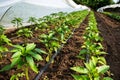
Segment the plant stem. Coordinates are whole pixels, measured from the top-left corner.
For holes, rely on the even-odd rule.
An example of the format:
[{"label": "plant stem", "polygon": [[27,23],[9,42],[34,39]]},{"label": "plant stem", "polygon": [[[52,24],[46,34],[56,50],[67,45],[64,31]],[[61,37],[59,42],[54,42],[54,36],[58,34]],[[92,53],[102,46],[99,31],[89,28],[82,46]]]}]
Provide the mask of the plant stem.
[{"label": "plant stem", "polygon": [[28,67],[26,67],[25,70],[26,79],[29,80],[28,69]]},{"label": "plant stem", "polygon": [[0,61],[2,58],[2,54],[0,52]]}]

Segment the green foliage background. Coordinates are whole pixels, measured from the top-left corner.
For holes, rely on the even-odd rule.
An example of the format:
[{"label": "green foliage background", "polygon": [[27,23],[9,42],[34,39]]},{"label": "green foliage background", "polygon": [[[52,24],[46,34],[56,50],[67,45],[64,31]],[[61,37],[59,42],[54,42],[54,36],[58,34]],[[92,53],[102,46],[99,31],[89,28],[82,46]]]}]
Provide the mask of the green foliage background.
[{"label": "green foliage background", "polygon": [[78,4],[87,5],[88,7],[92,7],[91,8],[96,10],[97,9],[101,7],[107,5],[115,3],[112,1],[114,0],[73,0]]}]

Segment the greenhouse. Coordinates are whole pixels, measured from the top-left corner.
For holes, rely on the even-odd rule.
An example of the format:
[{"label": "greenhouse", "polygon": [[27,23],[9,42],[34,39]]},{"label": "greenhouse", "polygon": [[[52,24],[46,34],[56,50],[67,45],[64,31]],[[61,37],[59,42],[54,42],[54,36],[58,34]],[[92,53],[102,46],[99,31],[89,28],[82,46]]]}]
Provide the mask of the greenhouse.
[{"label": "greenhouse", "polygon": [[49,0],[51,1],[45,0],[0,0],[0,80],[120,80],[120,40],[120,0]]}]

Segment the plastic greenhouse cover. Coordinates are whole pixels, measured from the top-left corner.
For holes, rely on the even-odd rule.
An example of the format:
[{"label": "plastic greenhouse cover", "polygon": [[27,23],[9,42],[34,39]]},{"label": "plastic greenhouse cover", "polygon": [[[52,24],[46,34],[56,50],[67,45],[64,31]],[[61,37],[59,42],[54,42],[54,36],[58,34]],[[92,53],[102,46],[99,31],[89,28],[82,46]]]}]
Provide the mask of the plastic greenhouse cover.
[{"label": "plastic greenhouse cover", "polygon": [[112,4],[114,5],[109,5],[102,7],[97,10],[99,12],[103,12],[105,9],[110,8],[115,8],[119,7],[120,9],[120,4]]},{"label": "plastic greenhouse cover", "polygon": [[[21,0],[0,0],[0,24],[6,26],[4,27],[8,28],[12,27],[13,24],[11,24],[11,19],[12,21],[15,17],[19,17],[23,19],[24,21],[25,22],[27,21],[29,17],[35,17],[40,18],[44,16],[48,15],[52,13],[63,12],[69,12],[67,13],[74,11],[88,9],[86,6],[79,5],[75,4],[72,0],[49,0],[51,1],[47,0],[23,0],[25,1]],[[28,25],[30,24],[26,23],[24,23],[24,25]]]}]

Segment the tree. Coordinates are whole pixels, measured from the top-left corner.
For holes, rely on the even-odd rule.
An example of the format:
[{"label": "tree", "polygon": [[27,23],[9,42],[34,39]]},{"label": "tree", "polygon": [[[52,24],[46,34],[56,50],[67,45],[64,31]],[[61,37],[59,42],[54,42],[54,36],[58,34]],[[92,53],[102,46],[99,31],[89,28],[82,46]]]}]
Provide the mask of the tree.
[{"label": "tree", "polygon": [[120,3],[120,0],[117,2]]},{"label": "tree", "polygon": [[92,8],[93,9],[97,10],[99,8],[103,6],[113,4],[114,3],[113,0],[73,0],[78,4],[80,4],[85,5]]}]

